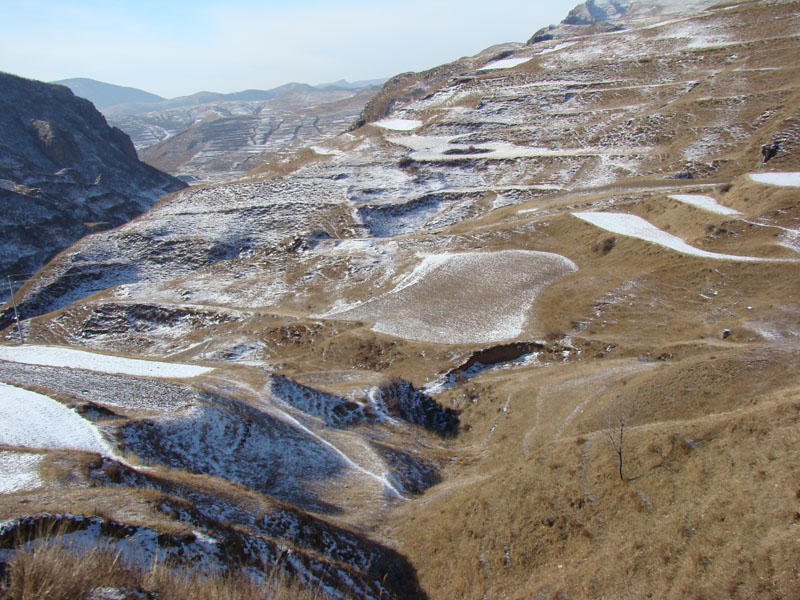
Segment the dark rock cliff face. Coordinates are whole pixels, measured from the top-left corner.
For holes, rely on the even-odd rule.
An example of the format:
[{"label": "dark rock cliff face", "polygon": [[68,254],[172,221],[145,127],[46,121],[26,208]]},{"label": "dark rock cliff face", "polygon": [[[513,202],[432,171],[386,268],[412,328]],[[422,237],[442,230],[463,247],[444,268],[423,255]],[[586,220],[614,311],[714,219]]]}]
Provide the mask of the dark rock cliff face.
[{"label": "dark rock cliff face", "polygon": [[68,88],[25,79],[0,72],[0,241],[0,276],[33,272],[50,258],[88,233],[122,224],[150,208],[163,195],[185,187],[184,183],[139,161],[129,137],[117,128],[112,128],[89,101],[74,96]]}]

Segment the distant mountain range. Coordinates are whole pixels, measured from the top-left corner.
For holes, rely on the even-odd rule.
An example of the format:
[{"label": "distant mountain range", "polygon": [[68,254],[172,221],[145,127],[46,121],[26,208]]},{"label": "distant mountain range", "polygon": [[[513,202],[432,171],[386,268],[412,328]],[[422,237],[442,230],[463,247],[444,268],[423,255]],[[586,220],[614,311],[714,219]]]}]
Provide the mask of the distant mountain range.
[{"label": "distant mountain range", "polygon": [[314,86],[302,83],[291,83],[268,90],[247,90],[226,94],[203,91],[191,95],[168,99],[134,88],[118,86],[89,79],[66,79],[54,83],[68,87],[77,95],[90,100],[106,117],[108,122],[129,134],[142,161],[191,182],[221,180],[243,174],[276,155],[292,152],[343,132],[353,124],[366,104],[378,91],[384,80],[349,82],[343,80]]},{"label": "distant mountain range", "polygon": [[87,78],[73,78],[50,82],[71,88],[75,95],[88,99],[102,112],[107,116],[121,114],[135,115],[158,110],[166,110],[172,108],[227,101],[267,101],[288,92],[321,90],[325,91],[340,90],[351,91],[382,84],[386,79],[360,81],[351,83],[345,80],[313,86],[305,83],[290,83],[267,90],[259,90],[251,89],[227,94],[205,91],[201,91],[194,94],[169,99],[135,88],[115,85]]}]

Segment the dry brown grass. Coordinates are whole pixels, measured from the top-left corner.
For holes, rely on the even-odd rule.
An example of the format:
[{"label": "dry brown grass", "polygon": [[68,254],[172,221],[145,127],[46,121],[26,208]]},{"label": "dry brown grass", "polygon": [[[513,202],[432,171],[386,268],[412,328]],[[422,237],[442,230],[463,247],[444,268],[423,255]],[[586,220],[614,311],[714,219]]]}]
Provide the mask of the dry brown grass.
[{"label": "dry brown grass", "polygon": [[[736,263],[689,256],[627,236],[616,236],[573,217],[574,210],[614,210],[635,214],[707,251],[757,256],[794,256],[781,236],[800,222],[799,190],[755,184],[744,172],[800,170],[791,122],[799,109],[795,2],[740,2],[734,10],[698,16],[727,20],[718,30],[747,44],[615,61],[609,70],[597,54],[593,78],[627,81],[623,87],[584,93],[580,128],[572,131],[568,114],[558,115],[572,135],[584,135],[586,145],[613,143],[613,134],[651,127],[661,146],[630,177],[596,189],[587,188],[594,164],[563,159],[514,162],[520,184],[562,180],[560,173],[580,166],[565,191],[533,197],[522,204],[491,210],[493,195],[479,199],[484,215],[450,227],[447,251],[540,250],[569,256],[580,268],[541,292],[520,341],[541,340],[543,326],[581,344],[582,354],[562,363],[484,373],[436,397],[443,405],[461,410],[462,434],[423,451],[447,463],[442,482],[415,499],[376,511],[364,499],[341,491],[346,513],[335,521],[387,539],[419,569],[420,581],[432,598],[800,598],[800,466],[800,391],[797,374],[800,363],[800,263]],[[333,299],[355,303],[390,290],[392,278],[351,278],[349,256],[313,253],[308,257],[284,250],[214,267],[223,279],[246,265],[297,289],[297,298],[263,314],[254,308],[248,318],[193,331],[186,340],[194,345],[178,357],[187,361],[243,338],[260,342],[270,367],[308,384],[348,393],[340,373],[358,374],[360,379],[401,376],[419,385],[466,360],[472,346],[448,347],[396,339],[370,331],[370,323],[338,322],[307,317],[328,309]],[[13,505],[16,512],[54,505],[89,514],[97,502],[163,531],[168,525],[142,492],[90,489],[29,494],[39,505]],[[176,597],[248,597],[237,581],[202,579],[160,568],[135,576],[135,586],[176,590]],[[59,328],[49,327],[53,314],[32,320],[29,336],[40,342],[74,341],[94,301],[117,302],[105,292],[63,311]],[[445,84],[447,69],[397,78],[369,107],[376,119],[393,100],[414,97]],[[626,432],[624,473],[603,432],[602,414],[615,402],[641,403],[642,411]],[[635,84],[671,76],[702,83],[688,93],[657,92],[629,124],[608,122],[607,112],[646,100]],[[223,480],[156,467],[153,476],[240,502],[249,492]],[[665,178],[686,167],[682,152],[722,125],[744,137],[734,145],[725,132],[701,161],[694,161],[695,182]],[[400,237],[393,267],[398,276],[416,266],[418,250],[435,248],[436,235],[424,233]],[[376,128],[362,127],[351,139],[336,142],[344,152],[369,141],[400,168],[410,166]],[[701,211],[667,197],[677,192],[710,195],[745,214],[742,220]],[[253,178],[277,177],[330,159],[307,150],[253,172]],[[219,364],[216,376],[263,389],[267,378],[263,368]],[[353,224],[337,209],[325,210],[318,225],[335,238]],[[786,133],[785,149],[766,166],[761,164],[760,145]],[[113,350],[135,354],[151,337],[132,335]],[[47,481],[67,479],[62,460],[44,463]],[[512,128],[500,133],[521,146],[532,139]],[[547,60],[536,57],[514,71],[535,73]],[[482,93],[498,73],[475,74]],[[430,164],[417,163],[420,179],[436,171]],[[459,102],[474,108],[479,96],[465,93]],[[271,500],[247,496],[254,508]],[[452,289],[444,286],[435,293],[451,298]]]},{"label": "dry brown grass", "polygon": [[297,600],[315,600],[326,596],[321,589],[309,588],[289,579],[276,569],[265,583],[257,583],[245,573],[233,572],[219,575],[174,568],[164,564],[154,564],[148,569],[125,566],[117,554],[100,546],[78,553],[57,536],[48,544],[39,544],[31,549],[18,552],[11,561],[6,574],[0,584],[0,600],[67,600],[90,599],[103,588],[119,589],[140,592],[142,597],[164,600]]},{"label": "dry brown grass", "polygon": [[[679,376],[681,367],[636,371],[611,373],[622,361],[603,366],[568,365],[525,375],[484,377],[469,383],[483,387],[479,400],[461,415],[472,431],[463,435],[464,449],[481,448],[481,460],[450,469],[450,477],[413,505],[399,510],[388,533],[403,540],[402,548],[416,564],[425,564],[420,580],[433,598],[709,598],[800,598],[800,577],[796,563],[800,506],[795,457],[800,450],[796,433],[800,422],[800,390],[770,364],[760,376],[733,365],[732,385],[721,361],[706,358],[717,375],[701,370],[691,380],[692,394],[674,392],[664,385],[669,372]],[[617,457],[605,436],[599,418],[606,407],[627,396],[635,396],[645,407],[634,427],[627,429],[625,479],[619,479]],[[738,403],[720,393],[748,377],[789,385],[780,393],[742,385]],[[672,414],[665,414],[661,395],[672,397]],[[689,359],[685,367],[688,380],[697,361]]]}]

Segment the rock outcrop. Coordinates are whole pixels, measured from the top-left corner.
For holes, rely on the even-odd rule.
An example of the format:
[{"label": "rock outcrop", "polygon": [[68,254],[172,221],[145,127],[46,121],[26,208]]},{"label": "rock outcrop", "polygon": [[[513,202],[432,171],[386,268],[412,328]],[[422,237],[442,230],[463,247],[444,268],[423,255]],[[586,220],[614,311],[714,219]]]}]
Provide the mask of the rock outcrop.
[{"label": "rock outcrop", "polygon": [[631,0],[587,0],[587,1],[573,9],[564,20],[562,23],[576,25],[589,25],[598,22],[617,20],[626,14],[631,5]]},{"label": "rock outcrop", "polygon": [[88,233],[122,224],[148,209],[162,196],[186,186],[182,182],[139,161],[129,137],[119,129],[111,127],[89,101],[74,96],[68,88],[25,79],[0,72],[0,233],[0,240],[0,276],[29,273],[38,269],[50,258]]}]

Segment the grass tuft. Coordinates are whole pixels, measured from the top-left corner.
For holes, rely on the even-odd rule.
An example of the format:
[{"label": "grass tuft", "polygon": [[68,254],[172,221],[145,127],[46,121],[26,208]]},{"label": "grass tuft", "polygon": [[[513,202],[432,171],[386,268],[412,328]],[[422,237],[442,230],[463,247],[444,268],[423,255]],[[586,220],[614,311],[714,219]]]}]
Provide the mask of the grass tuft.
[{"label": "grass tuft", "polygon": [[162,600],[278,600],[313,600],[327,597],[321,587],[304,587],[276,568],[263,584],[256,581],[245,573],[236,571],[220,574],[210,574],[184,568],[173,568],[166,564],[157,563],[146,569],[127,566],[122,563],[118,554],[107,548],[95,547],[88,551],[76,552],[57,535],[47,543],[39,543],[28,549],[16,552],[4,569],[0,568],[0,600],[91,600],[96,597],[118,597],[155,598]]}]

